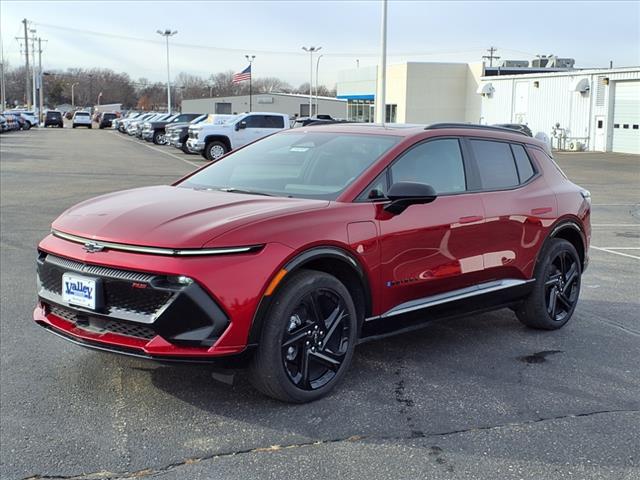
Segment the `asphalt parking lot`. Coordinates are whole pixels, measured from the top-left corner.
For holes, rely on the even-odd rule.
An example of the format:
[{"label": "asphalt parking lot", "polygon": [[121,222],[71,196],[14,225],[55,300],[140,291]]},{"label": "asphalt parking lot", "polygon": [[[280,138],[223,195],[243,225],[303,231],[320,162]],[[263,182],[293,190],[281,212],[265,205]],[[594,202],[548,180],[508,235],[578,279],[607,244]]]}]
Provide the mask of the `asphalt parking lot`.
[{"label": "asphalt parking lot", "polygon": [[145,144],[113,131],[37,129],[0,136],[1,208],[0,430],[2,479],[42,478],[103,479],[150,477],[164,479],[304,479],[308,478],[459,479],[559,479],[563,478],[640,479],[640,156],[591,153],[557,155],[558,162],[572,180],[591,190],[594,204],[591,264],[584,277],[581,298],[574,318],[562,331],[544,332],[525,329],[508,310],[432,324],[420,331],[358,346],[347,380],[328,397],[309,405],[294,406],[278,403],[255,392],[241,376],[231,385],[213,379],[207,366],[167,366],[81,349],[47,333],[30,320],[35,300],[34,264],[36,243],[48,233],[50,222],[67,207],[96,194],[143,185],[169,183],[204,163],[199,156],[187,156],[177,150]]}]

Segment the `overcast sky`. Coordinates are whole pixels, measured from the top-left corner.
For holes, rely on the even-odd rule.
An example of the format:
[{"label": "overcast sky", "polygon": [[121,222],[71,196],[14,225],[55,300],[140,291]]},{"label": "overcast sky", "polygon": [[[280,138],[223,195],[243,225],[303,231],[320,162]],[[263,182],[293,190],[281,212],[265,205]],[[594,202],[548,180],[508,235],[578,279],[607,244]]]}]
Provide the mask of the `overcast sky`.
[{"label": "overcast sky", "polygon": [[[279,76],[295,86],[309,79],[309,56],[300,49],[304,45],[321,46],[320,82],[333,87],[339,70],[355,67],[358,58],[360,66],[375,65],[379,46],[381,1],[212,1],[204,2],[172,1],[43,1],[37,2],[2,0],[0,4],[1,28],[5,61],[14,66],[24,62],[16,36],[23,35],[21,19],[31,20],[38,36],[47,39],[43,60],[44,68],[104,67],[153,80],[164,80],[166,76],[164,40],[156,33],[157,29],[171,28],[179,32],[171,41],[171,69],[174,74],[182,71],[203,76],[230,69],[238,71],[245,67],[244,53],[255,53],[254,76]],[[479,61],[489,46],[496,46],[502,59],[529,59],[536,54],[551,54],[575,58],[577,67],[605,67],[612,59],[615,66],[640,65],[640,2],[589,1],[549,2],[466,2],[458,1],[438,2],[389,0],[388,47],[391,63],[403,61]]]}]

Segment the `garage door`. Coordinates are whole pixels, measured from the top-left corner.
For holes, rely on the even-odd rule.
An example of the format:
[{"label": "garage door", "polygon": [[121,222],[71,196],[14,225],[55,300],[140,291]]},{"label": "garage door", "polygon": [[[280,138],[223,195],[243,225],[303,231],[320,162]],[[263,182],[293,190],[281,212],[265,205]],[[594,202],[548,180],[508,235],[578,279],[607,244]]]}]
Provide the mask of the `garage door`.
[{"label": "garage door", "polygon": [[640,81],[624,82],[616,82],[614,98],[612,151],[616,152],[640,154]]}]

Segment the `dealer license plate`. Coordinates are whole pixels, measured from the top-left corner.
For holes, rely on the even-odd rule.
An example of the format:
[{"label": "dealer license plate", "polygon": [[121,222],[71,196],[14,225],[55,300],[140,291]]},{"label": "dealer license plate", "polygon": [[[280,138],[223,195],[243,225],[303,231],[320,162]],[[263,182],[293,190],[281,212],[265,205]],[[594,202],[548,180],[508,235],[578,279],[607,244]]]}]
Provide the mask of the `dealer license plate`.
[{"label": "dealer license plate", "polygon": [[96,310],[96,279],[90,278],[72,273],[64,273],[62,277],[62,294],[63,300],[69,304]]}]

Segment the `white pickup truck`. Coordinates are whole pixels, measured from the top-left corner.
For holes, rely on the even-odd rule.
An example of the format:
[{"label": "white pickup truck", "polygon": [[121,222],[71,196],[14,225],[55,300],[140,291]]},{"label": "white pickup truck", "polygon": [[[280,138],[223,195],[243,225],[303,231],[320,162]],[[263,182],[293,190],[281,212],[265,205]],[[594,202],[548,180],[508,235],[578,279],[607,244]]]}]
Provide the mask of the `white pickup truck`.
[{"label": "white pickup truck", "polygon": [[238,115],[221,124],[207,123],[196,124],[189,127],[189,137],[187,141],[187,147],[190,151],[201,153],[207,160],[214,161],[230,151],[273,133],[290,128],[289,116],[285,114],[266,112],[252,112]]}]

